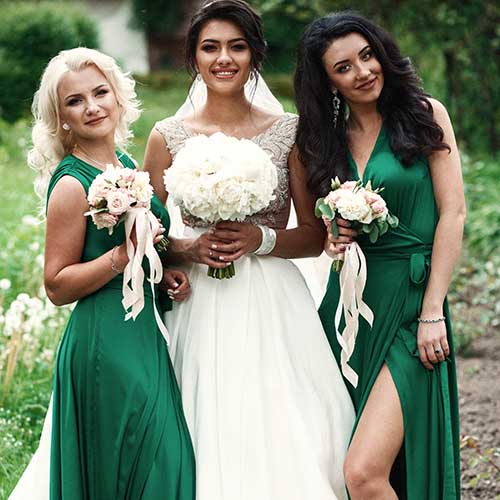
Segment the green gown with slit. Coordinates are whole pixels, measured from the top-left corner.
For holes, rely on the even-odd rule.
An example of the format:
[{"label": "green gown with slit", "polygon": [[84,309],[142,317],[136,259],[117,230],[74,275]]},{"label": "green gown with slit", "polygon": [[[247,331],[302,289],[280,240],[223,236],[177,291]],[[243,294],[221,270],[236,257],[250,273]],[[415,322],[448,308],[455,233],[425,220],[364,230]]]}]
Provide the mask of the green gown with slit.
[{"label": "green gown with slit", "polygon": [[[349,363],[359,376],[357,389],[345,380],[356,410],[356,426],[383,363],[387,364],[398,391],[404,419],[404,443],[391,474],[391,481],[400,499],[417,500],[454,500],[460,498],[459,428],[457,385],[450,318],[447,303],[443,304],[451,353],[447,360],[437,365],[433,371],[428,371],[419,360],[416,336],[419,316],[429,274],[432,246],[438,215],[427,159],[420,159],[409,167],[404,167],[391,150],[387,131],[383,126],[363,175],[363,183],[371,180],[373,187],[384,186],[382,194],[391,212],[399,218],[399,225],[381,237],[372,245],[364,234],[357,239],[367,260],[367,280],[363,298],[375,315],[372,328],[361,318],[355,349]],[[319,313],[333,351],[340,365],[340,347],[335,335],[334,317],[339,297],[339,275],[332,270]],[[349,154],[349,162],[354,178],[358,177],[355,163]]]},{"label": "green gown with slit", "polygon": [[[195,500],[195,470],[193,449],[182,409],[181,399],[165,341],[156,324],[153,308],[153,300],[149,282],[145,279],[145,306],[136,319],[124,320],[125,312],[122,305],[122,275],[118,275],[102,288],[78,301],[69,320],[58,351],[54,384],[50,479],[50,500]],[[84,245],[81,262],[91,261],[124,241],[124,225],[120,224],[110,237],[106,229],[98,230],[89,216],[87,221]],[[50,180],[48,197],[58,181],[66,175],[76,178],[87,192],[92,182],[101,171],[71,155],[64,158]],[[152,211],[159,217],[167,232],[170,224],[168,213],[155,196],[152,201]],[[126,168],[135,168],[130,158],[122,154],[120,160]],[[164,309],[157,300],[159,310]]]}]

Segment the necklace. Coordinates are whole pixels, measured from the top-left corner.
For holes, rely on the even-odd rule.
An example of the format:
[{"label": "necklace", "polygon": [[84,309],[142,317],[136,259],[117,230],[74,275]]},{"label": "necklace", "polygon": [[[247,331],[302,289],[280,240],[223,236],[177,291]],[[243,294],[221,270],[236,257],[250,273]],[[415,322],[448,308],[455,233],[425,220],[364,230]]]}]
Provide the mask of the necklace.
[{"label": "necklace", "polygon": [[[94,163],[100,167],[101,169],[106,170],[107,165],[111,164],[109,163],[104,163],[94,158],[90,155],[78,144],[76,144],[73,150],[73,152],[77,151],[86,159]],[[112,165],[117,166],[113,161]]]}]

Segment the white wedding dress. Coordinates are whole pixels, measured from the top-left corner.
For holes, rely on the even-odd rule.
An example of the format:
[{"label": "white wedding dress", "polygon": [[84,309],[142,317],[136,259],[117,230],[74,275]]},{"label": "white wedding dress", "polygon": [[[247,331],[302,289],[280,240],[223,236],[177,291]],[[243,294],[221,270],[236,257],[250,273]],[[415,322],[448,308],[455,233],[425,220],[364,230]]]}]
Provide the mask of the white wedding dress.
[{"label": "white wedding dress", "polygon": [[[184,410],[195,450],[197,466],[197,500],[342,500],[347,498],[343,476],[343,464],[354,420],[353,406],[319,319],[315,305],[302,274],[291,261],[278,257],[246,255],[235,262],[236,276],[229,280],[218,280],[208,277],[206,265],[193,264],[186,267],[192,285],[192,296],[165,315],[172,341],[170,352],[182,394]],[[275,199],[266,210],[248,219],[253,222],[279,228],[286,227],[290,209],[290,197],[287,159],[294,142],[297,120],[295,115],[285,114],[266,131],[252,140],[271,154],[278,171],[279,184]],[[157,123],[155,127],[162,135],[173,158],[192,133],[179,118],[171,117]],[[184,214],[184,237],[195,237],[204,231],[203,222]]]}]

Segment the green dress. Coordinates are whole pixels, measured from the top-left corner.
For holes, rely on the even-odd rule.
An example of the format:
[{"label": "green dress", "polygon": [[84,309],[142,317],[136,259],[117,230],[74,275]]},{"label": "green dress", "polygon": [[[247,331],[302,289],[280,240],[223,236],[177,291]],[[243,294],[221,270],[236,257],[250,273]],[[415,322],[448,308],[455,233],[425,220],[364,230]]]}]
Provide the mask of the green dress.
[{"label": "green dress", "polygon": [[[122,305],[122,275],[118,275],[102,288],[77,302],[64,333],[57,357],[54,384],[50,479],[50,500],[195,500],[195,469],[193,449],[182,409],[181,399],[165,341],[156,325],[150,286],[145,279],[145,307],[135,320],[124,321],[125,312]],[[91,261],[124,241],[124,225],[120,224],[110,237],[106,229],[98,230],[89,217],[87,222],[85,240],[81,262]],[[92,182],[101,171],[71,155],[64,158],[54,173],[49,186],[48,197],[61,177],[69,175],[77,179],[87,192]],[[159,217],[167,232],[170,224],[169,215],[155,196],[152,201],[152,211]],[[133,162],[123,154],[120,160],[126,168],[135,168]]]},{"label": "green dress", "polygon": [[[457,386],[451,327],[447,303],[443,304],[451,353],[448,359],[435,367],[434,371],[428,371],[419,360],[416,336],[420,311],[428,277],[433,240],[438,216],[428,164],[424,158],[405,168],[390,149],[388,132],[383,126],[363,175],[363,183],[371,180],[373,187],[384,186],[382,194],[391,212],[399,218],[400,224],[371,244],[365,235],[357,239],[367,259],[367,280],[363,298],[375,315],[372,328],[361,318],[355,349],[349,363],[359,376],[357,389],[346,380],[356,411],[356,426],[375,380],[384,362],[388,365],[400,398],[404,422],[404,443],[391,475],[391,481],[400,499],[417,500],[452,500],[460,498],[459,427]],[[340,347],[335,335],[334,316],[339,297],[339,276],[332,270],[319,313],[333,351],[340,365]],[[357,179],[357,168],[351,156],[348,162]]]}]

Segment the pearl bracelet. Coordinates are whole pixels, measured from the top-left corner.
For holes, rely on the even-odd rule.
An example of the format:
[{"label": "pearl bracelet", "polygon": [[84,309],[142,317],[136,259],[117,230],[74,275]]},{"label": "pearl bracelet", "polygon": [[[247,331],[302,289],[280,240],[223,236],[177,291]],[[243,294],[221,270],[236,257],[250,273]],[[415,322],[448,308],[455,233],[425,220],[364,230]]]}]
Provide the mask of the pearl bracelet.
[{"label": "pearl bracelet", "polygon": [[418,323],[422,323],[429,324],[436,323],[440,322],[445,321],[446,318],[444,317],[437,317],[439,318],[427,319],[417,318]]},{"label": "pearl bracelet", "polygon": [[256,226],[261,230],[262,236],[262,240],[261,244],[258,249],[253,252],[256,255],[266,255],[272,252],[276,244],[276,231],[273,229],[263,225]]},{"label": "pearl bracelet", "polygon": [[123,270],[118,269],[115,265],[114,258],[114,254],[118,246],[115,246],[112,250],[111,257],[110,255],[111,267],[112,271],[118,275],[119,274],[123,273],[124,270],[122,269]]}]

